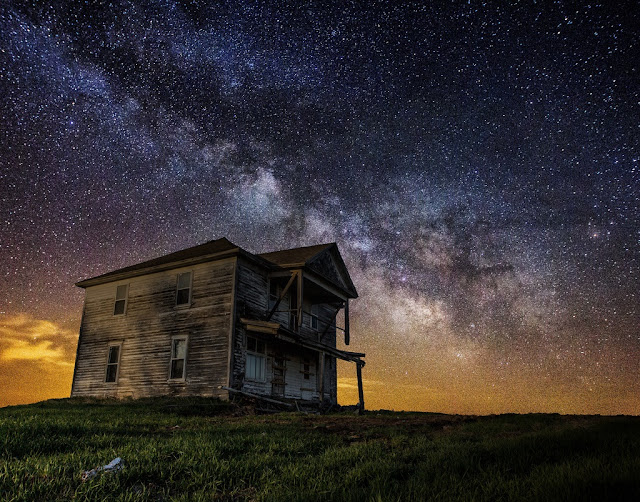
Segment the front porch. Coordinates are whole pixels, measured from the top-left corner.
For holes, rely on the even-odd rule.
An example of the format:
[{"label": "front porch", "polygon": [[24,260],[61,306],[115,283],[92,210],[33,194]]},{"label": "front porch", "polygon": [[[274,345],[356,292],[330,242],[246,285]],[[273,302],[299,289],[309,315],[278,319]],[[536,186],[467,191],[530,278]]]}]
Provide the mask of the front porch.
[{"label": "front porch", "polygon": [[[332,396],[328,387],[331,381],[328,376],[336,372],[336,358],[355,363],[356,367],[359,395],[359,410],[364,411],[364,403],[361,370],[365,363],[363,359],[366,354],[341,350],[318,341],[307,338],[280,323],[242,317],[240,321],[246,330],[248,340],[258,340],[255,344],[251,341],[248,349],[243,390],[249,392],[262,395],[269,395],[274,398],[297,399],[322,403]],[[255,357],[266,356],[258,368],[252,367]],[[260,349],[255,353],[249,348]]]}]

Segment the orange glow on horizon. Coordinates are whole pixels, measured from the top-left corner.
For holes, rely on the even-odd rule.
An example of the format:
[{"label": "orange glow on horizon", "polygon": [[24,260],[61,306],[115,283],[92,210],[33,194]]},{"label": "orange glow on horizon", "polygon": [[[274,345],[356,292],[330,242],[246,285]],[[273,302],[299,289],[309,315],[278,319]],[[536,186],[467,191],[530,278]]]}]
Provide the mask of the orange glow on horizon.
[{"label": "orange glow on horizon", "polygon": [[[386,350],[376,350],[375,341],[369,336],[355,335],[358,345],[341,348],[367,352],[367,364],[363,370],[363,383],[366,408],[370,410],[382,409],[437,412],[457,414],[541,413],[587,414],[640,414],[640,396],[637,383],[620,371],[615,379],[598,379],[596,374],[583,371],[578,374],[569,366],[555,369],[556,374],[544,373],[543,368],[537,376],[530,366],[516,360],[507,366],[495,365],[495,358],[485,355],[482,348],[469,343],[456,344],[452,339],[415,343],[413,352],[400,352],[391,334],[385,335]],[[69,397],[70,392],[78,332],[51,321],[34,319],[24,314],[3,317],[0,327],[0,380],[2,387],[0,406],[26,404],[48,399]],[[338,361],[338,401],[344,405],[357,403],[358,395],[355,364]],[[364,325],[355,322],[354,332],[361,331]],[[609,367],[608,372],[615,375],[614,369]]]}]

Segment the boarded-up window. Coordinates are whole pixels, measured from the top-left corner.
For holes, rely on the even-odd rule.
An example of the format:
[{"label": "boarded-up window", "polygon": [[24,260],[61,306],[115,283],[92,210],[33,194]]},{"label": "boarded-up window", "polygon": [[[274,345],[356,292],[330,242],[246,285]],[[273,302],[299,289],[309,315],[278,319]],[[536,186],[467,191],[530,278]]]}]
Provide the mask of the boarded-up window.
[{"label": "boarded-up window", "polygon": [[191,300],[191,272],[186,272],[184,273],[178,274],[177,284],[176,305],[189,305]]},{"label": "boarded-up window", "polygon": [[126,310],[126,306],[128,294],[128,285],[124,284],[126,285],[121,285],[117,286],[116,293],[116,297],[114,307],[114,315],[121,315],[125,314]]},{"label": "boarded-up window", "polygon": [[119,343],[118,345],[110,345],[108,351],[106,370],[105,382],[110,383],[116,383],[118,376],[118,371],[120,355],[120,349],[121,347]]},{"label": "boarded-up window", "polygon": [[246,359],[245,378],[249,380],[264,381],[265,379],[265,345],[264,341],[251,337],[247,337],[247,350]]},{"label": "boarded-up window", "polygon": [[183,336],[184,337],[176,337],[172,338],[171,352],[170,375],[170,379],[184,379],[185,375],[187,352],[187,337]]}]

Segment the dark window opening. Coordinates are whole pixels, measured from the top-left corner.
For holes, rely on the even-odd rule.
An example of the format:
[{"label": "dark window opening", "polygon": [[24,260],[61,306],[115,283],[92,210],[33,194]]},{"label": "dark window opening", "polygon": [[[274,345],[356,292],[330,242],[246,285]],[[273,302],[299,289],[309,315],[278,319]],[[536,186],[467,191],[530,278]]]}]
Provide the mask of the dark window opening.
[{"label": "dark window opening", "polygon": [[176,301],[176,305],[187,305],[190,303],[191,289],[191,272],[186,272],[178,275]]},{"label": "dark window opening", "polygon": [[109,347],[108,357],[106,371],[105,382],[110,383],[114,383],[117,381],[119,361],[120,349],[120,345],[115,345]]},{"label": "dark window opening", "polygon": [[185,367],[187,343],[187,338],[176,338],[172,340],[170,375],[170,379],[184,379],[185,375]]},{"label": "dark window opening", "polygon": [[263,340],[255,339],[257,338],[247,337],[247,350],[263,354],[265,353],[265,344]]},{"label": "dark window opening", "polygon": [[276,303],[279,297],[278,288],[278,286],[275,280],[271,280],[270,282],[269,293],[269,306],[270,310]]},{"label": "dark window opening", "polygon": [[114,315],[121,315],[125,314],[126,308],[127,297],[128,289],[128,285],[117,285],[115,304],[114,305]]}]

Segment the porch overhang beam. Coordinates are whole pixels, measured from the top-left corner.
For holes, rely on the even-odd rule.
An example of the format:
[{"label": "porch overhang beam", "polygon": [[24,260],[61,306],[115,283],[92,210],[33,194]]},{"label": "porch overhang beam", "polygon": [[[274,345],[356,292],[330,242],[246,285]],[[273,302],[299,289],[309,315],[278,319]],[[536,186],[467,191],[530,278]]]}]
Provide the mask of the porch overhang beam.
[{"label": "porch overhang beam", "polygon": [[361,359],[365,357],[365,353],[345,351],[311,340],[301,337],[294,332],[285,329],[278,323],[245,318],[241,318],[240,322],[246,326],[247,330],[271,335],[276,339],[294,344],[314,351],[323,352],[342,360],[354,362],[364,366],[366,362]]},{"label": "porch overhang beam", "polygon": [[340,350],[321,343],[294,336],[283,332],[282,327],[275,335],[276,338],[281,340],[290,342],[315,351],[324,352],[337,358],[342,360],[354,362],[364,365],[366,363],[360,359],[366,356],[364,353],[351,352]]},{"label": "porch overhang beam", "polygon": [[301,264],[296,266],[301,268],[286,267],[288,269],[273,271],[269,273],[269,278],[278,277],[288,277],[292,271],[299,270],[304,271],[304,279],[308,280],[330,293],[341,301],[344,301],[348,298],[355,298],[355,296],[322,276],[313,270]]},{"label": "porch overhang beam", "polygon": [[241,322],[246,326],[247,330],[262,333],[274,335],[277,334],[280,324],[275,322],[261,321],[255,321],[243,318],[240,318]]}]

